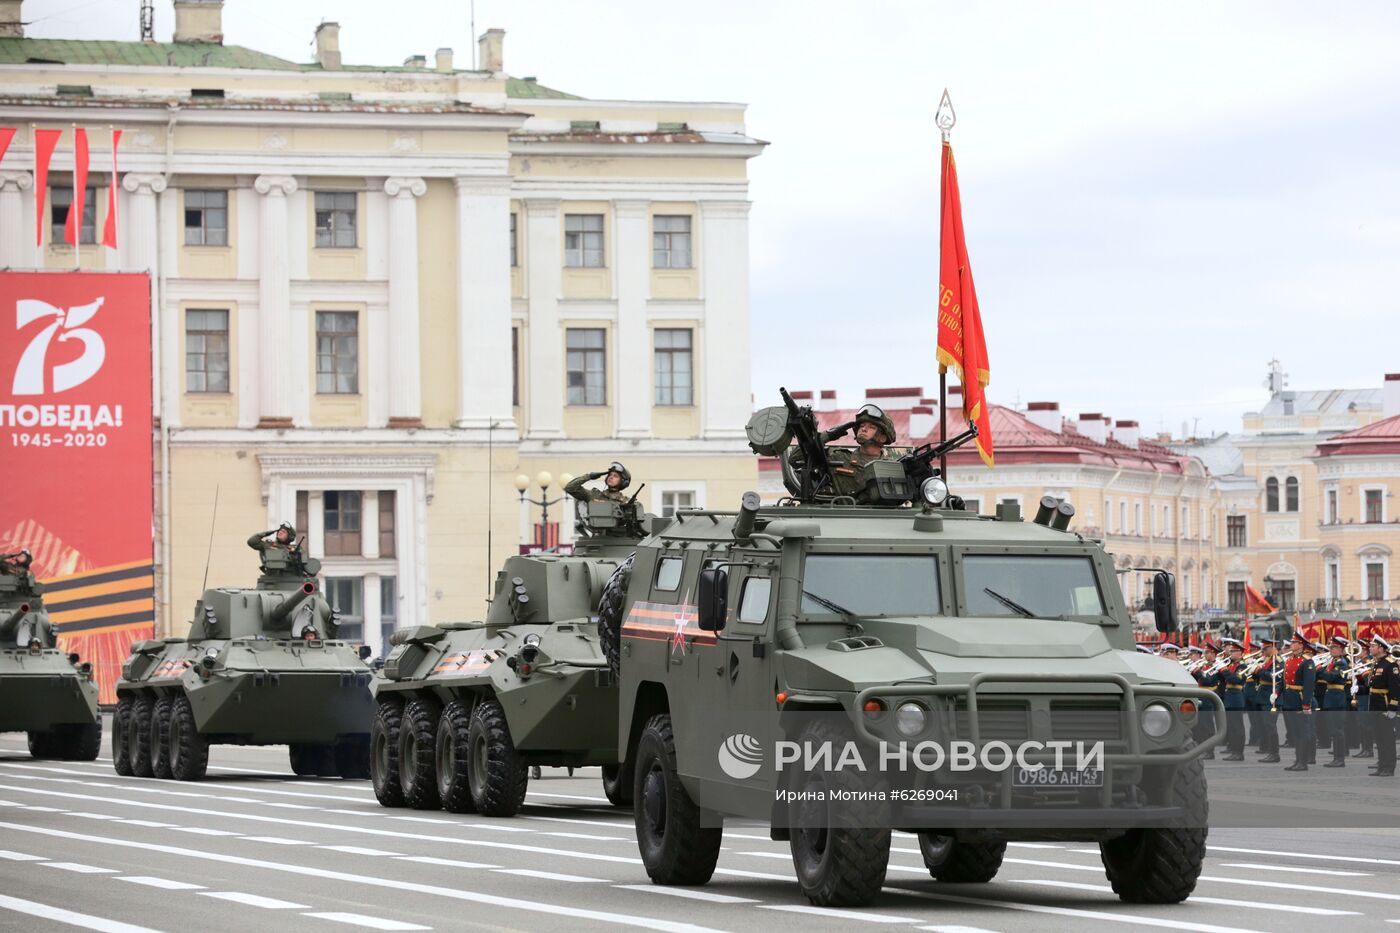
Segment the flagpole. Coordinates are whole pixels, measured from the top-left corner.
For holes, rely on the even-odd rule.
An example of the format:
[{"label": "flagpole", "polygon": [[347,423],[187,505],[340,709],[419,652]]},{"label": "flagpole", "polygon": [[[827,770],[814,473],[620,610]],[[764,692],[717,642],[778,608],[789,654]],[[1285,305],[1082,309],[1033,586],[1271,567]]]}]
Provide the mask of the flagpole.
[{"label": "flagpole", "polygon": [[[940,130],[943,144],[949,144],[951,130],[955,124],[956,118],[946,86],[934,119]],[[940,446],[947,441],[946,409],[947,405],[947,366],[940,364],[939,369],[939,438]],[[948,481],[947,452],[940,454],[940,474],[946,485]],[[942,224],[944,216],[943,205],[940,203],[940,250],[942,241]],[[941,175],[946,173],[946,164],[940,150]],[[940,202],[945,188],[944,179],[940,178]]]},{"label": "flagpole", "polygon": [[75,271],[81,272],[81,236],[83,221],[83,215],[86,209],[86,180],[84,180],[83,200],[79,201],[77,182],[77,123],[72,123],[74,149],[73,153],[74,161],[73,186],[69,209],[70,214],[76,207],[79,211],[74,224]]}]

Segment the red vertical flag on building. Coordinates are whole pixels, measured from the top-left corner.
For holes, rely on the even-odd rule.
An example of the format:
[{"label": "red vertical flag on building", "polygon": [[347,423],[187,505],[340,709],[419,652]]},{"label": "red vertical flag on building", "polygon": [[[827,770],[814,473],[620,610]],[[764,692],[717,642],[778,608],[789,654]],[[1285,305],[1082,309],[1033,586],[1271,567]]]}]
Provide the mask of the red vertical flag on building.
[{"label": "red vertical flag on building", "polygon": [[35,153],[35,176],[34,180],[36,229],[36,246],[43,246],[44,215],[47,190],[47,178],[51,158],[61,136],[62,130],[34,129]]},{"label": "red vertical flag on building", "polygon": [[89,167],[89,152],[86,131],[80,128],[74,128],[74,177],[72,197],[65,225],[65,242],[78,247],[80,240],[82,222],[86,206],[87,179]]},{"label": "red vertical flag on building", "polygon": [[16,132],[15,128],[5,127],[0,127],[0,160],[2,160]]},{"label": "red vertical flag on building", "polygon": [[111,179],[108,189],[109,193],[107,211],[102,238],[102,244],[115,250],[118,245],[118,197],[117,190],[118,184],[117,153],[122,131],[118,129],[113,129],[111,137]]},{"label": "red vertical flag on building", "polygon": [[942,150],[940,277],[938,315],[937,357],[940,364],[958,372],[963,388],[963,408],[966,419],[976,424],[979,432],[975,443],[983,460],[990,468],[995,463],[990,423],[990,413],[984,390],[989,381],[989,364],[979,309],[965,242],[959,190],[954,159],[950,143],[944,140]]}]

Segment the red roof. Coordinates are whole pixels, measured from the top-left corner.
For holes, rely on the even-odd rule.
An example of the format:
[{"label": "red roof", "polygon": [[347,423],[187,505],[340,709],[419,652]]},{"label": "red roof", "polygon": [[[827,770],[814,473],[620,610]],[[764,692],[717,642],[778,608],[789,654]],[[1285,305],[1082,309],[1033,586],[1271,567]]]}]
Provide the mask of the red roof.
[{"label": "red roof", "polygon": [[1379,455],[1400,453],[1400,414],[1330,438],[1318,444],[1311,456],[1318,457]]}]

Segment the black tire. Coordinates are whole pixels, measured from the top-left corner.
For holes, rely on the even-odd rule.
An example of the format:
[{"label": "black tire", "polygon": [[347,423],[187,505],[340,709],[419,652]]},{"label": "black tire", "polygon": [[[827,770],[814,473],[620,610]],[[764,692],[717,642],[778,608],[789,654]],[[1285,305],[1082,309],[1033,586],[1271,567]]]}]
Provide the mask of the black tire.
[{"label": "black tire", "polygon": [[416,810],[438,809],[441,805],[435,777],[435,742],[440,710],[429,701],[414,698],[405,706],[399,738],[399,776],[405,802]]},{"label": "black tire", "polygon": [[27,747],[32,758],[42,760],[56,757],[57,739],[55,732],[48,730],[43,731],[28,731],[27,736]]},{"label": "black tire", "polygon": [[75,724],[67,727],[62,755],[66,760],[81,761],[95,761],[100,751],[102,736],[100,717],[92,723]]},{"label": "black tire", "polygon": [[309,743],[290,743],[289,748],[289,763],[293,773],[299,776],[317,776],[319,769],[320,759],[319,746]]},{"label": "black tire", "polygon": [[339,777],[339,767],[335,743],[317,743],[312,746],[315,750],[314,754],[315,766],[315,775],[322,777]]},{"label": "black tire", "polygon": [[131,763],[132,775],[139,777],[151,777],[151,749],[153,712],[155,701],[151,696],[140,696],[135,701],[129,723],[128,757]]},{"label": "black tire", "polygon": [[368,736],[361,735],[343,738],[337,741],[333,747],[332,752],[336,774],[343,779],[365,779],[369,777],[369,751]]},{"label": "black tire", "polygon": [[371,724],[370,741],[370,776],[377,800],[384,807],[401,807],[405,805],[399,774],[398,749],[403,709],[403,702],[396,697],[380,698],[377,704],[376,714]]},{"label": "black tire", "polygon": [[632,782],[630,773],[625,773],[624,765],[604,765],[602,769],[602,783],[605,795],[611,804],[620,808],[631,808],[633,804],[632,793]]},{"label": "black tire", "polygon": [[468,731],[468,774],[473,804],[479,814],[492,817],[510,817],[518,813],[524,804],[530,771],[516,751],[503,708],[495,699],[485,699],[478,703],[472,715]]},{"label": "black tire", "polygon": [[161,696],[155,701],[152,711],[150,748],[151,752],[151,776],[161,779],[169,779],[171,775],[169,752],[169,725],[173,698],[169,696]]},{"label": "black tire", "polygon": [[640,853],[649,877],[657,884],[679,886],[702,885],[709,881],[715,869],[722,841],[722,826],[702,826],[702,811],[685,790],[678,776],[673,728],[669,715],[661,714],[651,717],[639,738],[633,784],[634,818]]},{"label": "black tire", "polygon": [[168,753],[171,776],[180,781],[200,781],[206,774],[208,762],[209,744],[206,738],[199,733],[192,706],[188,698],[182,695],[175,698],[172,705],[167,731]]},{"label": "black tire", "polygon": [[123,695],[119,699],[113,717],[111,741],[111,750],[115,772],[120,776],[130,776],[132,772],[128,745],[129,737],[129,723],[135,700],[129,695]]},{"label": "black tire", "polygon": [[950,836],[924,832],[918,834],[921,853],[926,867],[935,880],[948,883],[985,883],[993,879],[1001,866],[1007,845],[1005,841],[981,843],[960,842]]},{"label": "black tire", "polygon": [[469,775],[471,713],[463,703],[453,700],[444,708],[440,717],[435,742],[435,769],[438,791],[443,808],[450,812],[463,813],[476,812]]},{"label": "black tire", "polygon": [[605,585],[598,605],[598,631],[601,646],[614,675],[618,674],[620,665],[620,642],[627,594],[635,555],[629,555],[616,569]]},{"label": "black tire", "polygon": [[1183,902],[1193,891],[1201,871],[1206,849],[1208,806],[1204,765],[1199,757],[1176,768],[1170,795],[1170,802],[1185,809],[1186,815],[1176,827],[1135,829],[1118,838],[1100,843],[1101,858],[1113,890],[1123,902],[1142,904],[1166,904]]},{"label": "black tire", "polygon": [[[800,779],[798,799],[789,808],[790,848],[797,877],[804,895],[817,907],[867,906],[875,899],[885,881],[890,851],[891,829],[880,827],[876,817],[866,806],[831,801],[832,793],[843,789],[862,791],[870,788],[854,785],[852,775],[839,771],[826,772],[814,771]],[[850,731],[823,719],[814,719],[799,734],[802,747],[841,747],[852,738]]]}]

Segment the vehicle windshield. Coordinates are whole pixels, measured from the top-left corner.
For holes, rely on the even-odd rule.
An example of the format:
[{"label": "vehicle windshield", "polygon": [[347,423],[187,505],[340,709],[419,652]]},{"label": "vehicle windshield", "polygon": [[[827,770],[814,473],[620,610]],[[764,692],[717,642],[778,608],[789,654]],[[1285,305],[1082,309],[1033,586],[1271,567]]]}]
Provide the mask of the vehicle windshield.
[{"label": "vehicle windshield", "polygon": [[943,615],[938,562],[934,554],[901,554],[871,555],[849,554],[814,554],[807,557],[803,583],[802,614],[811,617],[847,616],[856,617],[912,615]]},{"label": "vehicle windshield", "polygon": [[963,560],[963,579],[967,614],[975,616],[1058,618],[1105,615],[1105,609],[1091,558],[1032,555],[966,555]]}]

